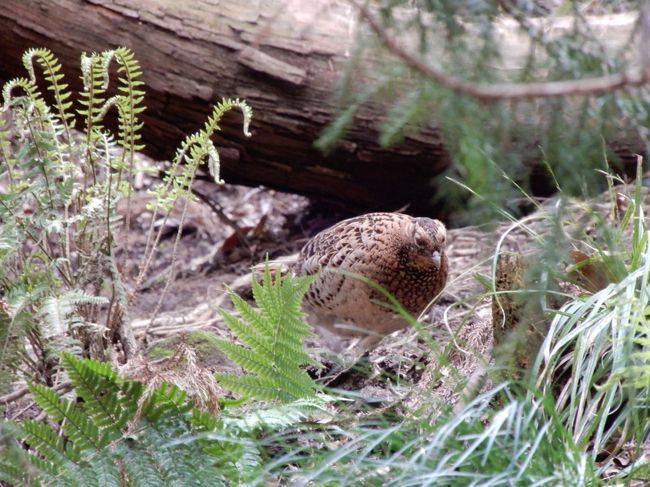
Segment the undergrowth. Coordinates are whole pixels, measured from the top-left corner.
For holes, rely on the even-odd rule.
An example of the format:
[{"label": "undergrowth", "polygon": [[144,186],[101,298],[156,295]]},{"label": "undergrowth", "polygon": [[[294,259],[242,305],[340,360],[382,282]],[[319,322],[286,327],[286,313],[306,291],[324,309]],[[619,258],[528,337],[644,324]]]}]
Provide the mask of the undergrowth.
[{"label": "undergrowth", "polygon": [[[136,177],[145,169],[136,164],[136,152],[142,150],[140,116],[145,109],[142,73],[133,53],[124,47],[101,53],[83,54],[81,58],[82,91],[74,98],[56,57],[48,49],[30,49],[23,55],[23,63],[30,77],[13,79],[4,85],[0,129],[0,282],[0,394],[8,391],[13,380],[22,377],[48,385],[62,382],[57,370],[58,354],[63,351],[103,360],[125,361],[137,354],[138,347],[129,324],[129,310],[158,250],[163,229],[154,225],[155,220],[166,216],[177,201],[181,200],[184,216],[196,170],[205,161],[216,182],[221,183],[218,152],[211,139],[219,129],[219,122],[224,113],[237,107],[244,113],[244,131],[247,135],[252,112],[244,101],[225,99],[214,108],[203,129],[185,139],[160,184],[154,187],[147,245],[135,279],[122,273],[129,250],[129,234],[133,210],[130,203]],[[173,261],[161,297],[161,303],[175,275]],[[113,134],[106,125],[113,112],[117,117],[117,131]],[[37,86],[37,73],[42,71],[48,97]],[[172,252],[174,256],[183,225],[182,217]],[[126,201],[124,214],[117,211],[118,201]],[[108,85],[114,73],[116,77],[114,90]]]},{"label": "undergrowth", "polygon": [[[508,251],[504,245],[508,232],[521,231],[533,242],[532,264],[521,287],[501,294],[522,294],[526,300],[538,302],[548,331],[525,370],[497,361],[485,368],[489,383],[476,397],[460,408],[444,407],[433,418],[428,410],[387,409],[356,418],[355,424],[321,430],[301,430],[301,445],[290,448],[265,468],[272,472],[283,466],[290,483],[326,485],[457,486],[550,485],[555,486],[644,485],[650,478],[646,455],[650,423],[647,410],[650,393],[650,355],[648,335],[650,251],[644,207],[644,191],[639,177],[631,199],[614,193],[605,206],[611,211],[605,216],[600,208],[559,199],[526,220],[514,221],[498,245],[497,254]],[[573,264],[569,259],[571,247],[590,249],[590,257]],[[513,332],[499,347],[522,347],[521,336]],[[466,380],[445,372],[443,380],[456,381],[459,392]],[[277,434],[275,440],[291,446],[292,432]],[[520,307],[524,341],[527,336],[526,306]],[[492,289],[485,296],[496,297],[491,279],[480,279]],[[589,272],[604,279],[581,280]],[[440,356],[439,363],[449,370],[452,366]],[[322,447],[327,440],[336,444],[336,448]],[[433,373],[434,383],[441,375]]]},{"label": "undergrowth", "polygon": [[[182,216],[172,248],[172,261],[159,303],[163,302],[174,277],[175,255],[198,166],[205,162],[216,183],[221,183],[219,153],[212,141],[224,113],[238,107],[243,113],[246,136],[253,111],[242,101],[225,99],[214,108],[204,127],[184,140],[159,184],[152,188],[153,200],[145,251],[135,278],[121,273],[128,252],[134,182],[142,168],[137,165],[136,153],[144,148],[141,138],[144,93],[140,67],[129,49],[121,48],[99,54],[84,54],[81,59],[83,90],[78,94],[76,107],[58,61],[48,49],[27,50],[22,60],[31,78],[11,79],[3,88],[4,103],[0,115],[0,185],[0,291],[0,394],[11,390],[14,383],[27,383],[30,396],[48,420],[36,418],[3,423],[0,433],[0,480],[17,485],[227,485],[256,480],[265,450],[256,437],[298,424],[311,410],[325,414],[327,399],[300,366],[313,361],[302,351],[302,342],[311,330],[302,320],[301,301],[311,279],[272,278],[267,270],[262,284],[253,284],[257,309],[232,296],[240,317],[224,312],[225,319],[245,345],[219,343],[226,353],[252,375],[241,378],[220,374],[219,381],[245,397],[230,401],[211,374],[197,365],[194,353],[182,343],[174,357],[152,364],[141,358],[127,315],[161,242],[164,225],[154,226],[156,219],[165,219],[180,199]],[[48,97],[36,85],[36,66],[43,70]],[[111,63],[117,64],[117,87],[110,94]],[[3,404],[23,395],[20,387],[1,397]],[[108,130],[107,119],[116,110],[118,132]],[[117,202],[126,201],[126,213],[117,213]],[[119,375],[112,367],[123,362]]]},{"label": "undergrowth", "polygon": [[[5,84],[0,131],[2,162],[0,209],[0,339],[1,385],[6,392],[15,380],[25,381],[41,415],[0,425],[0,480],[17,485],[415,485],[583,485],[614,484],[649,478],[642,452],[650,429],[647,415],[650,392],[650,294],[650,248],[639,176],[635,194],[613,219],[582,208],[595,231],[586,232],[583,223],[562,199],[528,219],[515,221],[507,232],[522,231],[539,245],[526,287],[512,290],[536,301],[548,330],[526,371],[498,362],[485,369],[491,382],[466,403],[443,404],[438,414],[397,404],[359,410],[358,401],[321,391],[304,369],[314,361],[302,349],[310,330],[299,307],[311,279],[273,276],[267,268],[261,283],[253,281],[254,307],[231,292],[235,310],[222,315],[239,343],[220,341],[219,346],[246,374],[204,374],[189,349],[158,364],[136,362],[137,346],[129,327],[128,311],[159,247],[162,230],[150,226],[144,258],[134,280],[121,275],[117,239],[127,238],[132,215],[117,215],[116,202],[131,197],[142,128],[143,92],[138,64],[126,48],[109,52],[82,56],[84,86],[76,115],[57,60],[45,49],[27,51],[24,60],[32,78],[35,64],[42,68],[53,103],[48,104],[32,79],[17,79]],[[245,133],[252,112],[239,100],[223,100],[201,130],[185,140],[155,193],[151,222],[171,209],[179,197],[189,201],[197,166],[205,160],[216,182],[220,182],[218,153],[212,141],[223,113],[238,106],[243,112]],[[441,368],[432,374],[434,381],[450,380],[459,393],[467,381],[446,359],[447,352],[428,336],[425,328],[389,297],[391,307],[411,322]],[[114,60],[118,68],[117,95],[108,95],[109,67]],[[115,107],[119,129],[114,135],[104,127],[105,116]],[[588,250],[587,258],[566,266],[571,249]],[[493,278],[483,278],[489,297],[498,296]],[[623,451],[629,456],[625,468],[612,468]],[[595,269],[597,281],[573,279]],[[127,363],[117,372],[108,360],[118,358]],[[161,302],[174,276],[173,262]],[[574,220],[576,231],[568,235],[566,222]],[[171,248],[174,253],[182,232],[182,223]],[[504,253],[505,234],[494,255]],[[75,131],[75,119],[84,122],[80,131]],[[235,399],[218,385],[240,395]]]},{"label": "undergrowth", "polygon": [[30,453],[14,449],[0,460],[0,479],[15,485],[94,485],[99,486],[228,485],[249,483],[256,479],[262,468],[262,450],[255,438],[261,429],[271,432],[280,427],[286,427],[303,418],[308,411],[317,409],[317,403],[306,400],[289,405],[268,408],[238,416],[227,413],[215,416],[196,408],[186,400],[186,394],[176,386],[163,383],[150,394],[145,394],[146,386],[140,382],[122,379],[107,363],[81,359],[64,352],[61,364],[71,379],[77,401],[61,397],[53,390],[37,383],[29,385],[32,397],[49,418],[49,422],[27,419],[3,432],[2,439],[9,444],[11,437],[21,437],[30,449]]}]

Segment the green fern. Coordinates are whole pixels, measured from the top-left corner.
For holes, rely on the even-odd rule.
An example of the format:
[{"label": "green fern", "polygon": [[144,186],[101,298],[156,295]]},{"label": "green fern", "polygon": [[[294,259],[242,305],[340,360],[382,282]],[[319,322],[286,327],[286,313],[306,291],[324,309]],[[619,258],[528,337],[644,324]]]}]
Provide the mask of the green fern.
[{"label": "green fern", "polygon": [[[0,443],[0,479],[19,485],[224,485],[252,481],[261,464],[261,454],[253,441],[253,428],[237,427],[218,418],[201,419],[180,388],[164,385],[152,391],[138,382],[120,379],[107,364],[75,358],[83,353],[105,358],[107,345],[119,339],[127,359],[138,349],[126,323],[131,300],[148,269],[161,236],[149,240],[136,283],[129,282],[120,272],[112,236],[121,225],[128,235],[129,215],[122,223],[115,211],[119,199],[131,195],[135,152],[142,149],[141,136],[144,93],[140,67],[130,49],[121,49],[81,56],[83,86],[76,109],[85,138],[75,143],[69,132],[74,124],[71,95],[56,57],[47,49],[29,49],[22,58],[30,77],[13,79],[2,86],[3,103],[0,115],[0,176],[8,182],[0,206],[0,392],[8,392],[18,372],[29,381],[33,400],[51,417],[51,423],[25,421],[19,431],[29,448],[28,468],[20,468],[7,456],[11,449]],[[246,136],[253,112],[244,101],[226,99],[218,104],[202,129],[185,140],[161,185],[157,208],[169,209],[180,196],[191,200],[191,186],[199,166],[205,162],[216,182],[221,182],[219,154],[212,139],[225,112],[234,108],[242,109]],[[43,385],[69,376],[79,401],[62,396]],[[117,95],[108,99],[109,65],[114,60],[118,65]],[[36,83],[36,69],[41,68],[45,86],[54,102],[49,106]],[[106,118],[112,107],[116,107],[118,131],[113,135],[107,128]],[[111,290],[110,300],[96,295]],[[263,425],[264,415],[254,423]],[[298,422],[299,415],[289,417]]]},{"label": "green fern", "polygon": [[123,428],[132,417],[135,412],[133,405],[122,395],[117,376],[110,364],[91,360],[80,361],[69,354],[64,354],[62,362],[69,376],[75,385],[75,392],[82,398],[92,416],[92,420],[101,428],[110,428],[114,431]]},{"label": "green fern", "polygon": [[219,123],[224,114],[235,108],[239,108],[243,115],[243,132],[246,136],[250,136],[249,126],[253,115],[252,109],[245,102],[238,99],[224,99],[215,106],[203,129],[187,137],[180,146],[164,179],[164,183],[151,192],[156,196],[156,206],[165,210],[172,208],[176,200],[181,197],[190,199],[194,198],[191,189],[195,174],[201,163],[206,162],[211,175],[218,184],[222,185],[223,181],[220,176],[220,160],[218,152],[212,140],[215,133],[220,130]]},{"label": "green fern", "polygon": [[102,158],[97,152],[97,147],[102,139],[101,135],[104,131],[103,121],[110,107],[117,101],[113,98],[107,101],[106,97],[109,81],[108,69],[111,60],[114,55],[114,51],[107,51],[100,54],[94,53],[89,55],[85,53],[81,55],[81,70],[84,89],[80,93],[79,103],[83,107],[77,111],[84,118],[85,147],[86,177],[91,176],[93,184],[97,184],[97,171],[96,162]]},{"label": "green fern", "polygon": [[62,66],[58,60],[49,49],[43,48],[33,48],[26,51],[23,55],[23,64],[30,75],[30,79],[33,84],[37,82],[33,63],[35,59],[44,71],[47,84],[47,89],[53,93],[58,118],[64,126],[67,136],[67,140],[71,143],[70,129],[74,127],[74,115],[70,110],[72,103],[69,99],[71,95],[68,84],[62,82],[64,76],[61,72]]},{"label": "green fern", "polygon": [[231,300],[240,317],[226,311],[222,311],[225,322],[245,346],[240,346],[221,339],[218,345],[231,360],[240,366],[251,375],[218,374],[218,379],[224,386],[245,396],[267,400],[278,400],[285,402],[314,396],[317,385],[300,366],[315,363],[303,349],[304,339],[312,334],[311,328],[303,319],[301,308],[301,301],[314,279],[312,276],[300,277],[287,276],[283,278],[278,275],[273,278],[270,270],[266,267],[261,285],[253,278],[252,285],[253,295],[258,308],[254,308],[234,293],[230,293]]},{"label": "green fern", "polygon": [[17,89],[21,89],[29,101],[33,103],[37,100],[41,99],[38,89],[35,83],[25,78],[15,78],[5,83],[2,90],[3,98],[3,110],[8,110],[15,101],[21,99],[12,93]]},{"label": "green fern", "polygon": [[80,92],[80,104],[84,107],[77,112],[85,118],[85,133],[93,132],[93,130],[102,119],[106,112],[106,102],[105,93],[108,87],[108,73],[107,69],[113,54],[112,50],[101,54],[95,53],[88,54],[84,53],[81,57],[81,70],[84,89]]},{"label": "green fern", "polygon": [[117,89],[121,94],[118,104],[119,120],[119,136],[120,144],[131,153],[144,149],[144,145],[137,143],[141,138],[140,131],[144,125],[137,116],[146,109],[142,104],[145,94],[142,88],[144,82],[139,79],[142,75],[142,71],[132,51],[122,47],[115,50],[115,58],[119,65],[118,70],[120,82]]},{"label": "green fern", "polygon": [[[0,479],[19,485],[28,484],[28,476],[38,471],[37,479],[31,479],[30,484],[59,485],[135,486],[168,485],[233,485],[253,480],[261,464],[259,448],[244,428],[236,428],[215,417],[195,409],[186,399],[186,394],[175,386],[164,384],[147,397],[145,404],[139,405],[145,388],[141,383],[121,379],[106,363],[80,359],[65,353],[61,361],[81,402],[65,399],[53,390],[38,384],[29,385],[32,396],[53,422],[49,424],[29,419],[18,425],[18,432],[30,449],[30,454],[17,455],[11,441],[0,442],[0,459],[11,453],[13,461],[0,461]],[[18,456],[32,468],[17,469]]]},{"label": "green fern", "polygon": [[[218,150],[212,140],[224,113],[234,108],[242,109],[244,117],[244,133],[248,135],[252,111],[244,101],[224,100],[217,105],[203,128],[185,140],[157,192],[158,198],[138,276],[133,283],[121,275],[122,262],[117,262],[113,235],[120,230],[125,236],[127,249],[131,217],[130,201],[135,177],[135,153],[143,148],[141,115],[145,108],[142,72],[132,51],[121,47],[114,50],[81,55],[81,76],[83,85],[75,111],[72,107],[72,95],[62,73],[61,64],[49,49],[42,48],[30,49],[23,55],[23,63],[30,77],[13,79],[2,86],[3,104],[0,116],[0,177],[8,181],[7,190],[0,200],[0,288],[3,296],[0,309],[0,391],[11,382],[16,355],[27,343],[33,357],[22,364],[38,372],[30,377],[36,381],[57,374],[51,351],[92,351],[94,357],[105,358],[105,346],[119,338],[127,359],[135,353],[137,345],[128,326],[128,308],[147,273],[160,242],[163,226],[153,229],[160,214],[170,210],[178,198],[192,199],[191,186],[199,166],[204,162],[217,182],[221,182]],[[109,68],[113,60],[117,65],[116,95],[108,98]],[[52,95],[53,103],[49,105],[35,81],[41,69],[45,87]],[[107,117],[114,106],[117,117],[117,130],[114,135],[108,128]],[[79,116],[83,139],[71,137],[75,114]],[[118,202],[125,197],[127,210],[123,220],[116,212]],[[111,290],[110,302],[94,295],[105,289]],[[172,251],[174,256],[183,227],[182,220]],[[173,280],[173,262],[167,284]]]}]

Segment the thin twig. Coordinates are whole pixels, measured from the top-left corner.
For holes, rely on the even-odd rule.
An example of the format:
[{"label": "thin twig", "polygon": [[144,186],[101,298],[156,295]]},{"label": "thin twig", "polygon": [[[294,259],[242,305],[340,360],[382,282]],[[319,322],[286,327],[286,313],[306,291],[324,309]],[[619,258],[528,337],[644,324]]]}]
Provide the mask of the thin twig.
[{"label": "thin twig", "polygon": [[[168,291],[173,281],[175,281],[176,275],[175,265],[176,267],[178,245],[180,241],[189,203],[189,198],[185,198],[180,219],[176,236],[172,247],[171,260],[169,267],[169,275],[167,279],[151,318],[150,326],[145,331],[145,339],[148,334],[150,328],[153,324],[161,309]],[[188,187],[191,189],[196,173],[194,173],[189,182]]]},{"label": "thin twig", "polygon": [[361,16],[380,39],[388,51],[400,59],[413,69],[425,77],[455,92],[471,96],[482,101],[517,100],[546,97],[555,97],[571,95],[583,95],[600,94],[627,87],[638,87],[650,82],[650,68],[645,66],[641,69],[631,68],[615,74],[578,80],[570,80],[530,83],[498,83],[490,84],[469,82],[450,75],[426,63],[420,58],[403,47],[387,32],[366,6],[353,2]]},{"label": "thin twig", "polygon": [[0,404],[6,404],[18,400],[30,392],[27,386],[24,386],[10,393],[0,396]]},{"label": "thin twig", "polygon": [[210,208],[218,217],[221,221],[231,227],[241,242],[250,247],[249,242],[246,236],[237,223],[237,222],[228,216],[220,205],[208,197],[192,187],[191,191],[196,196]]},{"label": "thin twig", "polygon": [[[21,387],[10,393],[0,396],[0,404],[7,404],[15,401],[25,396],[30,392],[28,386],[21,386]],[[57,385],[54,389],[58,392],[67,391],[71,389],[72,385],[68,380]]]}]

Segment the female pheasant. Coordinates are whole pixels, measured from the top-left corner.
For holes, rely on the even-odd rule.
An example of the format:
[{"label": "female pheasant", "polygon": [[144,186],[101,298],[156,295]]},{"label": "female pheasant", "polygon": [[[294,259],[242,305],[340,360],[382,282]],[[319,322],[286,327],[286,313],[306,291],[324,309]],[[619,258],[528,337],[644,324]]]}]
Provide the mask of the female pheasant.
[{"label": "female pheasant", "polygon": [[363,336],[362,346],[366,348],[373,346],[385,335],[406,327],[409,323],[387,306],[386,298],[357,276],[361,276],[382,286],[394,296],[409,313],[417,317],[445,286],[448,273],[448,261],[445,251],[446,229],[440,221],[427,218],[418,218],[396,213],[371,213],[343,221],[319,233],[306,243],[293,266],[295,275],[309,275],[320,273],[305,297],[305,307],[312,324],[324,327],[341,336]]}]

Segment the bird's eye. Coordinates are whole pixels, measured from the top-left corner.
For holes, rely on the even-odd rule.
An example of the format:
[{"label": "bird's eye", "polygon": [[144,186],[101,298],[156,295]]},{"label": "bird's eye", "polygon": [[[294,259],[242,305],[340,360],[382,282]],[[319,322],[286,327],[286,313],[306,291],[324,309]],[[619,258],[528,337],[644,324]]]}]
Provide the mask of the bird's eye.
[{"label": "bird's eye", "polygon": [[423,237],[419,236],[421,237],[416,237],[415,242],[417,247],[422,248],[426,247],[427,245],[427,239]]}]

